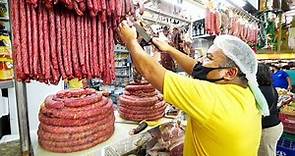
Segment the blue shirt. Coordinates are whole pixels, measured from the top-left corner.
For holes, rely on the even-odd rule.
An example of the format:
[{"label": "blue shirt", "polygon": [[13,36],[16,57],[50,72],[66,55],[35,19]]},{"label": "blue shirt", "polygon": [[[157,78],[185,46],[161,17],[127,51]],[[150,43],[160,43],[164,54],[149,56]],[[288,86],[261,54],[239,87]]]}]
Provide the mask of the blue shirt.
[{"label": "blue shirt", "polygon": [[288,84],[287,77],[289,77],[287,73],[284,71],[280,70],[278,71],[272,75],[273,85],[275,87],[283,88],[287,89],[288,88]]}]

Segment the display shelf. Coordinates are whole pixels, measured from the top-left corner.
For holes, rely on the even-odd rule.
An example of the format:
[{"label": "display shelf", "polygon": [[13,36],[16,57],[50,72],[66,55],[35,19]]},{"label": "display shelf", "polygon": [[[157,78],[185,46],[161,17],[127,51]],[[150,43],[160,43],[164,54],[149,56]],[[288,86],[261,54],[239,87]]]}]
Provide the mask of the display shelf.
[{"label": "display shelf", "polygon": [[116,75],[116,77],[121,78],[128,78],[130,76],[128,75]]},{"label": "display shelf", "polygon": [[205,35],[195,36],[191,37],[194,39],[203,38],[207,38],[216,37],[216,35],[204,34]]},{"label": "display shelf", "polygon": [[117,69],[125,68],[129,68],[129,66],[116,66]]},{"label": "display shelf", "polygon": [[127,50],[120,49],[116,49],[115,52],[118,53],[129,53],[129,51]]},{"label": "display shelf", "polygon": [[0,17],[0,21],[9,21],[11,20],[7,17]]},{"label": "display shelf", "polygon": [[117,61],[121,61],[129,59],[127,58],[119,58],[114,60],[116,60]]},{"label": "display shelf", "polygon": [[173,18],[174,19],[176,19],[183,22],[190,23],[191,23],[191,21],[182,17],[176,15],[172,15],[172,14],[161,11],[161,10],[150,7],[146,7],[144,8],[148,11],[153,12],[157,14]]},{"label": "display shelf", "polygon": [[13,80],[3,80],[5,81],[0,81],[0,89],[10,88],[14,87],[14,85]]}]

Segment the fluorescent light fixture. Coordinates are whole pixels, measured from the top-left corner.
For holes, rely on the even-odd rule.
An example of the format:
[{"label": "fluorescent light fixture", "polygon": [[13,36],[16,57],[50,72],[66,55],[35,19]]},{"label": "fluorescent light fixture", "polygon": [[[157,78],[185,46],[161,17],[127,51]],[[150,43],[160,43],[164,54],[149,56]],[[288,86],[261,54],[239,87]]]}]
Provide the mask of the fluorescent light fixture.
[{"label": "fluorescent light fixture", "polygon": [[246,5],[246,1],[244,0],[236,0],[232,1],[233,3],[242,8],[243,7]]}]

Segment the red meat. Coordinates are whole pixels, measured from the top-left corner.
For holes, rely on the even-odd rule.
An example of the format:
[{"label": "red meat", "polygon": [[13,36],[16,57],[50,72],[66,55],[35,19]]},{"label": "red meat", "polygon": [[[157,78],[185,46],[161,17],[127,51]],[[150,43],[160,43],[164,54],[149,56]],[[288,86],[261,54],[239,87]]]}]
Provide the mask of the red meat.
[{"label": "red meat", "polygon": [[[84,140],[75,142],[75,143],[79,145],[73,146],[68,146],[74,143],[67,143],[55,144],[51,142],[42,141],[41,139],[38,139],[40,145],[44,148],[50,151],[57,152],[68,153],[82,150],[87,149],[96,145],[106,140],[111,137],[114,131],[114,128],[111,128],[105,132],[100,132],[90,138],[88,138]],[[79,144],[83,142],[85,144]],[[52,146],[54,145],[59,145],[57,146]],[[59,146],[60,145],[62,146]]]}]

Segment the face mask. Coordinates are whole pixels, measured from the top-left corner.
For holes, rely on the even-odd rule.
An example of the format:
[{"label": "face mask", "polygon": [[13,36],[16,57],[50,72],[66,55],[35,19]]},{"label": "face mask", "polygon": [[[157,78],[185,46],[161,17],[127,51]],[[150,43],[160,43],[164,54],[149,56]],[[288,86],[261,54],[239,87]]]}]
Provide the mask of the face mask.
[{"label": "face mask", "polygon": [[218,68],[205,67],[200,64],[198,64],[194,69],[192,74],[195,79],[204,80],[208,81],[213,82],[219,81],[224,79],[223,77],[218,79],[208,79],[207,77],[208,73],[214,70],[219,69],[226,69],[230,67],[216,67]]}]

